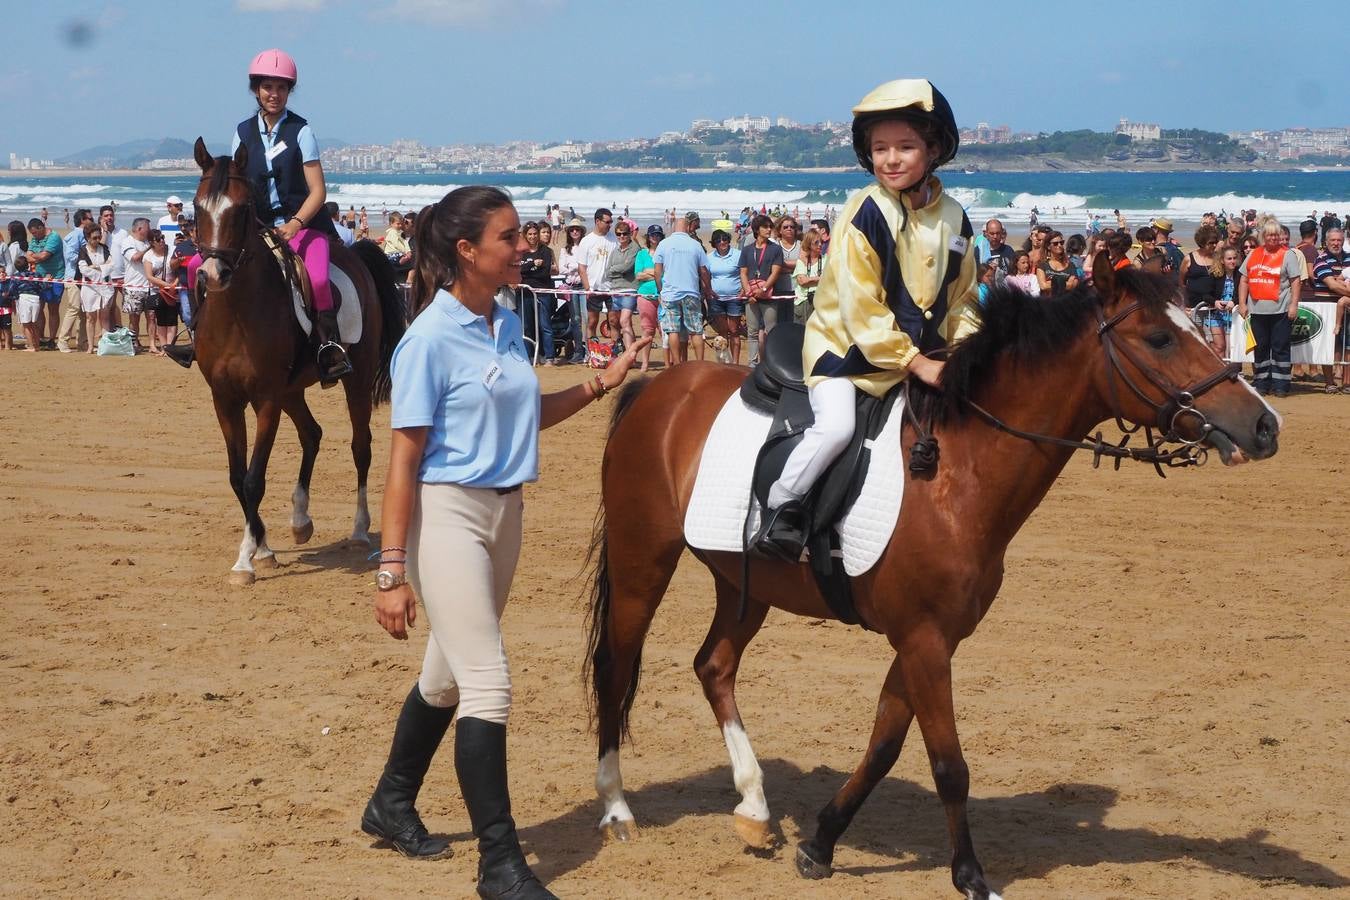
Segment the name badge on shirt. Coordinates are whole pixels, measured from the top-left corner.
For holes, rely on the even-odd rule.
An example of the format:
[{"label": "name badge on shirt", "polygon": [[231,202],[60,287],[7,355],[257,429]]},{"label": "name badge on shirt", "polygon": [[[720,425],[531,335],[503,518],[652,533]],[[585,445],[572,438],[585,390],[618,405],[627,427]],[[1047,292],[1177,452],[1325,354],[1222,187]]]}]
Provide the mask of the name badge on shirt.
[{"label": "name badge on shirt", "polygon": [[269,162],[282,152],[287,149],[286,141],[282,140],[277,142],[269,149],[265,153],[266,158]]},{"label": "name badge on shirt", "polygon": [[953,235],[949,240],[949,249],[954,252],[963,255],[967,252],[968,244],[967,239],[959,235]]},{"label": "name badge on shirt", "polygon": [[494,361],[489,365],[484,374],[483,383],[486,389],[491,391],[495,383],[500,377],[502,373],[502,369],[498,363]]}]

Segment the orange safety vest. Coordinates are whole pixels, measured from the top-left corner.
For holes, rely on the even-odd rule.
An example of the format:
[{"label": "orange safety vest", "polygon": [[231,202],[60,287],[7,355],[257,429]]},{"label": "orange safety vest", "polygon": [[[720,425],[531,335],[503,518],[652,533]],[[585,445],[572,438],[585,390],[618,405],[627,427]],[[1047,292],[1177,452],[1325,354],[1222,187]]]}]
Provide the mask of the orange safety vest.
[{"label": "orange safety vest", "polygon": [[1271,254],[1262,247],[1258,247],[1251,252],[1246,263],[1249,298],[1258,301],[1278,302],[1281,276],[1283,263],[1288,248],[1282,248]]}]

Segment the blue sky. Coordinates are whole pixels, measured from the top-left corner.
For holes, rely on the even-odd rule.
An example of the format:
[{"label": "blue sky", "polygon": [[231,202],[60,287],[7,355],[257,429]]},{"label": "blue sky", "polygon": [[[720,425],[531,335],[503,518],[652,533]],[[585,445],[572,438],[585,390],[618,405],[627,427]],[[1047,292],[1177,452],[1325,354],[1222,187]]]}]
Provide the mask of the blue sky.
[{"label": "blue sky", "polygon": [[[1015,130],[1110,129],[1119,118],[1217,130],[1350,124],[1337,79],[1344,55],[1339,37],[1322,46],[1297,31],[1297,9],[1323,9],[1305,2],[1280,4],[1276,39],[1269,3],[1229,0],[1218,17],[1209,3],[1130,4],[1104,14],[1096,3],[899,2],[892,0],[613,2],[609,0],[231,0],[136,3],[57,0],[13,5],[5,10],[5,52],[0,55],[0,151],[55,158],[93,145],[149,137],[208,137],[220,143],[253,108],[243,75],[254,52],[278,45],[298,58],[301,84],[291,106],[313,122],[319,137],[384,143],[403,136],[428,143],[640,136],[687,127],[692,118],[752,113],[811,121],[847,118],[850,106],[871,87],[890,78],[926,74],[948,95],[962,124],[1010,124]],[[1317,54],[1330,54],[1331,66],[1314,64]]]}]

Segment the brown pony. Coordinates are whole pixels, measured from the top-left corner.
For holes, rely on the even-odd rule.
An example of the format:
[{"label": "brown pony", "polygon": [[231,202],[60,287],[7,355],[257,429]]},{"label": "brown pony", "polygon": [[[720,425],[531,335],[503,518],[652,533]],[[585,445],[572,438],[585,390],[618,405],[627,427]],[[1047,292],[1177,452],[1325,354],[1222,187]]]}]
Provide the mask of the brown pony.
[{"label": "brown pony", "polygon": [[[918,720],[953,846],[952,883],[969,898],[994,898],[977,859],[967,821],[968,770],[958,741],[951,686],[951,657],[988,611],[1001,585],[1007,546],[1053,484],[1083,434],[1112,416],[1163,430],[1194,453],[1215,448],[1227,462],[1274,455],[1280,421],[1268,405],[1211,351],[1191,321],[1170,300],[1172,287],[1142,272],[1113,272],[1102,253],[1094,270],[1095,284],[1053,299],[1032,299],[1014,291],[995,291],[984,310],[981,330],[952,349],[942,375],[942,393],[916,394],[941,444],[936,474],[907,480],[901,513],[890,543],[872,570],[851,580],[862,621],[885,635],[896,653],[882,688],[870,744],[855,772],[819,814],[815,835],[798,846],[795,863],[803,878],[829,877],[837,841],[870,792],[895,764],[912,721]],[[695,362],[626,387],[616,407],[602,467],[602,503],[592,550],[596,562],[588,665],[598,734],[597,789],[604,808],[600,827],[623,841],[636,827],[623,793],[618,751],[636,692],[644,637],[685,547],[683,525],[707,433],[719,411],[747,373],[741,368]],[[834,618],[807,565],[752,559],[748,609],[740,615],[741,554],[692,551],[714,576],[717,608],[694,667],[728,746],[741,803],[735,808],[735,831],[752,848],[776,843],[758,765],[737,708],[733,690],[741,656],[772,607],[812,618]],[[639,482],[625,476],[631,459],[643,459],[648,469]],[[906,455],[916,436],[908,426],[901,442]],[[899,458],[871,464],[903,465]]]},{"label": "brown pony", "polygon": [[[292,531],[296,543],[307,543],[315,528],[308,512],[310,480],[323,431],[305,402],[304,391],[318,380],[309,341],[296,319],[289,283],[261,235],[268,225],[260,221],[251,185],[246,175],[246,150],[242,145],[233,157],[211,158],[200,136],[193,151],[203,174],[194,198],[198,243],[204,261],[197,275],[205,295],[196,312],[196,359],[209,387],[228,453],[230,482],[244,512],[244,536],[229,581],[239,585],[253,584],[256,569],[276,566],[258,510],[266,488],[266,469],[282,412],[297,428],[303,453],[299,476],[293,496]],[[371,408],[390,397],[389,361],[406,324],[388,260],[372,243],[360,242],[350,252],[335,241],[330,258],[355,284],[358,296],[342,298],[345,303],[360,303],[363,320],[362,339],[348,350],[353,370],[342,379],[353,433],[351,447],[356,467],[358,498],[351,543],[369,545],[366,485],[371,459]],[[257,424],[252,458],[249,462],[244,406],[253,406]]]}]

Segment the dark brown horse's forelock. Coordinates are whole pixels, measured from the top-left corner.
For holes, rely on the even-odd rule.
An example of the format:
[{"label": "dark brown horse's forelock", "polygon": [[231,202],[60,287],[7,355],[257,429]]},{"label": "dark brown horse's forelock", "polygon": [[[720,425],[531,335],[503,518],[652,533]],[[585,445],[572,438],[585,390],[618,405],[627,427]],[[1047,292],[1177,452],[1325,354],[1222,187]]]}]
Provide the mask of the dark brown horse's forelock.
[{"label": "dark brown horse's forelock", "polygon": [[232,159],[228,157],[222,156],[215,158],[210,175],[210,181],[208,185],[208,198],[220,197],[228,188]]},{"label": "dark brown horse's forelock", "polygon": [[[953,347],[943,368],[941,393],[927,388],[916,382],[913,397],[918,415],[931,415],[935,421],[959,419],[971,412],[963,400],[981,392],[995,374],[997,361],[1006,354],[1021,364],[1032,365],[1055,356],[1095,323],[1103,299],[1093,287],[1085,284],[1057,298],[1033,298],[1011,286],[992,290],[980,312],[982,327]],[[1119,291],[1138,300],[1148,312],[1162,311],[1171,301],[1174,283],[1156,274],[1128,269],[1114,272]]]}]

